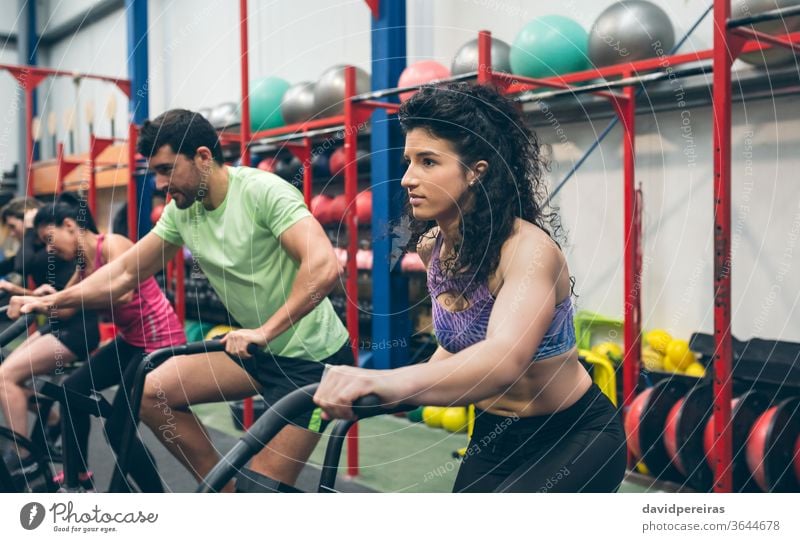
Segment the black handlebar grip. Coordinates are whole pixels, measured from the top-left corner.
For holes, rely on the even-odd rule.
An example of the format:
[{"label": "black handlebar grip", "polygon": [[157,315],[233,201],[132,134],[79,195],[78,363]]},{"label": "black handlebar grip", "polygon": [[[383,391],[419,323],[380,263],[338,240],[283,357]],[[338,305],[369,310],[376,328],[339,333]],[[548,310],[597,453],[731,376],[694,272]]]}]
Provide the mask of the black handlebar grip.
[{"label": "black handlebar grip", "polygon": [[352,408],[353,411],[359,419],[412,410],[416,408],[415,406],[401,404],[393,406],[387,406],[377,395],[371,394],[354,401]]},{"label": "black handlebar grip", "polygon": [[23,314],[15,321],[0,333],[0,348],[5,346],[16,338],[21,334],[26,331],[28,327],[32,324],[36,316],[36,315],[32,313]]},{"label": "black handlebar grip", "polygon": [[182,347],[179,351],[182,351],[182,355],[193,355],[211,352],[218,352],[226,350],[223,343],[219,340],[212,340],[210,341],[204,341],[189,343]]}]

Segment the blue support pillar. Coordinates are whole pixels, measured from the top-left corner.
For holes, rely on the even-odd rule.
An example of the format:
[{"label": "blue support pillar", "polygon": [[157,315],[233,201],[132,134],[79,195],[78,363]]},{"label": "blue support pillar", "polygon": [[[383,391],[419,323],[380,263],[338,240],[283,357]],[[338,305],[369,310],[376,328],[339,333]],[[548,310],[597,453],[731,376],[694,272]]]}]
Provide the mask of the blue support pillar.
[{"label": "blue support pillar", "polygon": [[[26,4],[27,11],[26,32],[27,47],[25,53],[27,56],[25,63],[29,65],[34,66],[38,64],[38,44],[39,40],[37,28],[36,2],[28,1]],[[18,43],[21,43],[22,37],[18,37]]]},{"label": "blue support pillar", "polygon": [[[19,0],[18,4],[17,39],[17,54],[18,64],[34,66],[38,64],[37,53],[38,36],[37,31],[36,2]],[[27,192],[26,180],[28,176],[28,153],[27,112],[25,107],[18,107],[18,141],[20,142],[18,154],[17,183],[16,196],[25,196]],[[37,115],[37,91],[32,92],[31,113],[32,118]],[[18,87],[20,103],[26,103],[25,91],[22,87]],[[38,148],[34,143],[32,160],[38,160],[39,156]]]},{"label": "blue support pillar", "polygon": [[[140,125],[149,117],[148,43],[148,21],[147,0],[125,0],[125,6],[127,21],[128,74],[131,84],[131,93],[129,108],[131,122]],[[152,203],[152,196],[154,189],[154,182],[151,176],[145,175],[137,178],[138,225],[139,239],[147,234],[151,228],[150,218]]]},{"label": "blue support pillar", "polygon": [[[379,110],[373,114],[371,128],[373,214],[372,218],[373,258],[372,282],[373,310],[372,339],[375,344],[372,354],[374,367],[380,369],[402,366],[408,362],[408,341],[411,329],[408,307],[408,279],[401,274],[400,263],[397,257],[404,232],[397,231],[398,219],[402,211],[403,196],[400,182],[403,172],[401,159],[404,142],[396,118],[388,118],[385,111]],[[372,18],[372,90],[396,87],[399,76],[406,65],[406,0],[385,1],[379,2],[379,15]]]},{"label": "blue support pillar", "polygon": [[[37,21],[36,2],[31,1],[27,3],[28,14],[27,12],[27,64],[31,66],[38,66],[38,50],[39,38],[37,30]],[[32,113],[35,118],[38,114],[38,91],[34,89],[32,99]],[[40,157],[40,152],[39,145],[34,144],[33,149],[33,160],[38,161]]]}]

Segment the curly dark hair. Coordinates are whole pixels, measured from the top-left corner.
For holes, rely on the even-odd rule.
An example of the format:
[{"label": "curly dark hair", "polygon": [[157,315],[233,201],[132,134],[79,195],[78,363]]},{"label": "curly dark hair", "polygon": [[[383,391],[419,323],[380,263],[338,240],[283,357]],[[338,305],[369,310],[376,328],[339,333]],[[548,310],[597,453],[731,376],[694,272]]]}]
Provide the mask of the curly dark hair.
[{"label": "curly dark hair", "polygon": [[[434,137],[448,141],[452,144],[465,170],[480,160],[485,160],[489,165],[479,182],[470,188],[474,196],[475,205],[463,211],[461,223],[461,242],[456,242],[454,254],[442,260],[442,270],[451,277],[462,271],[474,272],[474,279],[470,281],[472,287],[486,281],[498,268],[502,245],[511,235],[516,217],[541,227],[560,247],[558,240],[563,235],[556,209],[544,210],[546,190],[542,177],[547,166],[540,154],[540,145],[535,133],[528,128],[516,104],[490,86],[459,82],[425,86],[400,106],[399,119],[404,133],[420,127]],[[432,221],[414,220],[408,203],[406,209],[411,218],[411,234],[407,250],[415,250],[420,239],[436,224]]]}]

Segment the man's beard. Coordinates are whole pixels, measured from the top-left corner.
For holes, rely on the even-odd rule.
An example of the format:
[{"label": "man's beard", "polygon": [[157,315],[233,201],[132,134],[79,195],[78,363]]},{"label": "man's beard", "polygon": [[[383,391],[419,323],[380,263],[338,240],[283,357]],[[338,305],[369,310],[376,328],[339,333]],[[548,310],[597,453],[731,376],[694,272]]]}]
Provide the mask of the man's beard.
[{"label": "man's beard", "polygon": [[174,193],[172,196],[178,209],[187,209],[192,206],[195,202],[202,200],[208,192],[208,175],[204,175],[200,169],[193,165],[194,172],[199,180],[197,185],[190,190],[182,190],[176,191],[176,194],[180,196],[180,198],[176,198]]}]

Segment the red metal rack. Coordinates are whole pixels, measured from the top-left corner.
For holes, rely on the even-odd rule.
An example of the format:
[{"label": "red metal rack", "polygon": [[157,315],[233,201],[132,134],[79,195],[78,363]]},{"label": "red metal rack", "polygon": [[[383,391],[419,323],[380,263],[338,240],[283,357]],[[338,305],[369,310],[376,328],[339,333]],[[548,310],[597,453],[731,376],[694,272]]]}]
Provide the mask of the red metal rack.
[{"label": "red metal rack", "polygon": [[[27,160],[26,193],[32,197],[34,188],[32,170],[34,149],[33,128],[33,92],[47,77],[68,77],[72,79],[89,79],[114,83],[129,99],[131,95],[131,85],[129,80],[114,77],[31,66],[0,64],[0,70],[8,71],[17,81],[20,87],[25,91],[26,131],[25,139]],[[103,138],[90,134],[89,162],[69,159],[64,156],[63,144],[59,143],[57,149],[57,192],[64,191],[66,175],[80,165],[88,164],[88,203],[92,213],[96,212],[97,199],[96,186],[96,158],[107,148],[114,143],[124,141],[116,138]],[[135,242],[138,238],[138,225],[137,221],[138,209],[136,174],[137,155],[136,150],[138,131],[136,124],[130,123],[128,130],[128,156],[129,178],[127,190],[128,229],[130,238]],[[184,321],[185,309],[183,253],[179,251],[175,261],[175,266],[178,285],[175,294],[175,305],[181,320]]]},{"label": "red metal rack", "polygon": [[744,26],[754,22],[800,15],[800,7],[775,10],[757,15],[735,20],[730,19],[731,9],[730,0],[716,0],[714,4],[713,83],[714,206],[714,335],[715,339],[714,364],[714,443],[710,454],[715,457],[714,492],[731,492],[733,488],[733,470],[731,466],[733,452],[731,424],[732,374],[731,297],[731,275],[732,271],[731,250],[731,113],[732,105],[731,70],[734,60],[745,51],[764,42],[770,45],[789,48],[800,54],[800,42],[796,34],[781,37],[768,35]]}]

